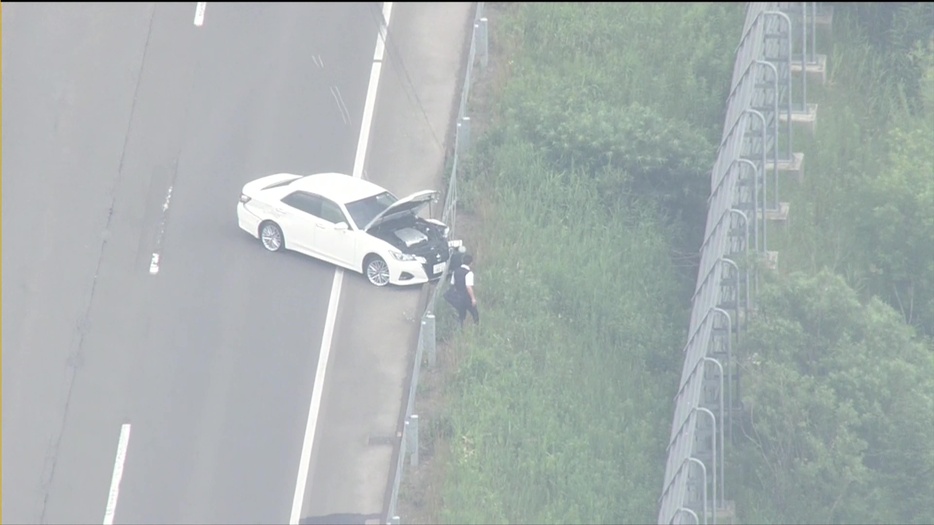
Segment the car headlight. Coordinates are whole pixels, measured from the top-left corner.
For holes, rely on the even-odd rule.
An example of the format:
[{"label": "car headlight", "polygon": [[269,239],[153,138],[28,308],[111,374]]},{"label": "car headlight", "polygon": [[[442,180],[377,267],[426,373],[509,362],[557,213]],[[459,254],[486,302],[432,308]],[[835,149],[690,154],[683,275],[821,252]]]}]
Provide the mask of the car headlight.
[{"label": "car headlight", "polygon": [[251,200],[251,198],[245,194],[241,193],[240,200],[240,202],[245,204]]},{"label": "car headlight", "polygon": [[396,251],[390,251],[390,253],[396,260],[401,261],[416,261],[417,259],[415,255],[408,254]]}]

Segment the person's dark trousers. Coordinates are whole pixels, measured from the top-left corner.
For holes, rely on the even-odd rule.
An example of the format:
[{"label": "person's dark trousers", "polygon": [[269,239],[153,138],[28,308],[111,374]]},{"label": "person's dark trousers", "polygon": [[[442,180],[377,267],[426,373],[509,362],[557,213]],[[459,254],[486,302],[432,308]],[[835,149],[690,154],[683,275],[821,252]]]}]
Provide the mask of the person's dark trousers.
[{"label": "person's dark trousers", "polygon": [[458,309],[458,313],[460,325],[462,328],[468,312],[470,312],[475,324],[479,324],[479,313],[477,307],[472,304],[469,296],[463,296]]}]

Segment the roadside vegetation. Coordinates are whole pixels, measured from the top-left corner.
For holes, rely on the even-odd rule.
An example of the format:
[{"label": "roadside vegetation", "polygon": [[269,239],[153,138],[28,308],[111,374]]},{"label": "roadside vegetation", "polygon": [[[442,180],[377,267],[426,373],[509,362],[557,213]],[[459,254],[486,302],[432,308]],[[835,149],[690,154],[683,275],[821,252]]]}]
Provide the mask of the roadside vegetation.
[{"label": "roadside vegetation", "polygon": [[487,4],[493,33],[491,64],[471,103],[476,143],[459,178],[458,236],[464,237],[474,255],[482,325],[454,333],[450,307],[439,303],[439,366],[422,376],[418,409],[425,424],[421,467],[407,471],[400,514],[410,523],[647,523],[655,520],[671,419],[671,399],[678,383],[697,254],[704,226],[709,175],[720,133],[735,48],[745,13],[743,4],[527,4]]},{"label": "roadside vegetation", "polygon": [[[655,521],[671,420],[671,399],[677,387],[709,185],[708,177],[723,124],[723,108],[745,12],[744,4],[487,4],[492,30],[490,67],[475,90],[471,107],[476,143],[460,180],[459,231],[475,254],[482,325],[455,332],[447,305],[439,304],[439,366],[423,375],[418,404],[425,424],[421,466],[406,473],[401,513],[411,523],[643,523]],[[727,454],[727,498],[735,500],[740,523],[934,523],[934,190],[934,10],[929,3],[835,4],[832,48],[826,34],[818,38],[831,66],[827,85],[809,84],[809,101],[820,103],[815,136],[796,131],[794,150],[806,152],[804,180],[781,179],[783,199],[791,202],[789,223],[770,228],[770,249],[780,251],[778,271],[764,276],[756,317],[736,348],[743,411]]]},{"label": "roadside vegetation", "polygon": [[789,224],[776,230],[771,249],[779,250],[779,270],[763,288],[760,314],[739,350],[745,412],[727,478],[743,523],[934,523],[934,342],[934,124],[934,7],[928,3],[836,4],[831,48],[829,85],[814,88],[812,101],[820,103],[815,138],[799,132],[794,149],[805,152],[805,177],[800,184],[783,178],[783,194],[791,203]]}]

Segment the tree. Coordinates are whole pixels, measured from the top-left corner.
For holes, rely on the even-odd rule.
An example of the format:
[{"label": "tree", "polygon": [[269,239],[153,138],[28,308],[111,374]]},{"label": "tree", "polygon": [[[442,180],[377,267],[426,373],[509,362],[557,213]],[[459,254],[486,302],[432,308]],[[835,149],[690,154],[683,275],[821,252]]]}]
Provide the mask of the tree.
[{"label": "tree", "polygon": [[934,357],[890,306],[875,298],[862,305],[856,293],[839,277],[825,270],[814,277],[799,273],[776,277],[764,287],[760,302],[760,312],[751,325],[749,335],[737,353],[744,387],[743,402],[746,409],[736,456],[738,478],[740,510],[746,500],[758,510],[745,519],[795,523],[934,523],[934,451],[929,443],[934,431]]},{"label": "tree", "polygon": [[923,74],[923,66],[914,59],[913,53],[919,45],[924,46],[934,35],[934,28],[931,3],[927,2],[866,2],[841,4],[843,14],[852,16],[874,47],[887,55],[886,68],[891,80],[901,86],[905,93],[907,105],[913,110],[917,110],[923,96],[921,78]]},{"label": "tree", "polygon": [[889,136],[889,156],[886,168],[878,176],[870,178],[864,190],[862,213],[856,214],[857,233],[865,242],[863,251],[872,291],[887,299],[903,316],[905,321],[934,336],[934,139],[934,119],[921,118],[908,121],[910,127],[893,129]]}]

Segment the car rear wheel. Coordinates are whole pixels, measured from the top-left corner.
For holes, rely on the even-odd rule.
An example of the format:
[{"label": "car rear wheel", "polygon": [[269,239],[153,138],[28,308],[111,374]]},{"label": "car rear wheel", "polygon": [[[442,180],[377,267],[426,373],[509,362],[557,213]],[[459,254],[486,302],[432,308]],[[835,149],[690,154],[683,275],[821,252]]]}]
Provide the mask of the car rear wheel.
[{"label": "car rear wheel", "polygon": [[280,251],[284,246],[284,237],[281,229],[275,222],[267,221],[260,226],[260,239],[263,245],[268,251],[275,252]]},{"label": "car rear wheel", "polygon": [[369,255],[364,263],[364,273],[371,284],[381,287],[389,284],[390,275],[388,266],[384,259],[376,255]]}]

